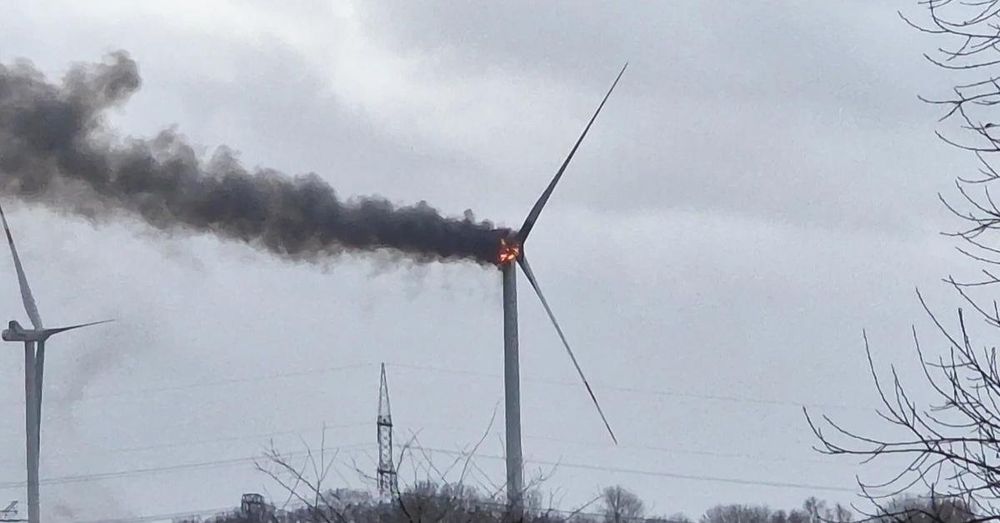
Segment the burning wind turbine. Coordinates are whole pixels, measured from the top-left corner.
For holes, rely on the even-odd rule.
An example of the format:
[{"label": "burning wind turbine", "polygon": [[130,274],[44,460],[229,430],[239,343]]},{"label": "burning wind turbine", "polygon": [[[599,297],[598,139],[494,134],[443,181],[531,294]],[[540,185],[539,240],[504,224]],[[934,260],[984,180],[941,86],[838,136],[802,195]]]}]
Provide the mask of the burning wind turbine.
[{"label": "burning wind turbine", "polygon": [[554,327],[577,373],[582,381],[612,440],[617,444],[617,439],[552,310],[542,292],[536,277],[525,255],[524,245],[540,214],[577,150],[627,68],[626,62],[557,172],[530,211],[520,229],[516,231],[505,231],[498,244],[495,262],[502,274],[504,325],[504,355],[507,489],[508,503],[515,519],[520,512],[523,489],[523,466],[521,446],[519,380],[518,325],[515,263],[520,266],[525,276],[535,292]]},{"label": "burning wind turbine", "polygon": [[[164,131],[151,140],[135,138],[121,139],[106,126],[106,111],[125,102],[141,85],[137,64],[123,51],[117,51],[102,63],[73,65],[60,84],[50,82],[27,62],[0,66],[0,192],[33,203],[95,219],[112,219],[130,215],[162,231],[208,232],[226,240],[242,242],[285,259],[315,261],[346,253],[384,252],[419,263],[469,261],[500,267],[503,277],[508,497],[518,507],[522,488],[521,475],[519,381],[517,341],[516,263],[534,289],[613,440],[615,436],[553,313],[524,254],[524,244],[560,178],[624,72],[624,66],[588,124],[518,231],[498,228],[488,221],[477,221],[469,210],[461,218],[445,216],[425,202],[400,207],[379,196],[341,199],[328,183],[313,173],[291,177],[270,169],[247,169],[223,147],[208,162],[198,157],[191,145],[174,130]],[[28,331],[13,322],[3,338],[26,342],[26,358],[39,376],[26,372],[28,400],[40,397],[41,367],[33,361],[43,359],[42,342],[56,331],[43,330],[8,233],[26,307],[35,329]],[[30,432],[38,414],[28,407]],[[38,354],[27,349],[39,343]],[[27,443],[37,447],[37,435]],[[34,467],[37,479],[37,450]],[[29,474],[32,467],[29,447]]]},{"label": "burning wind turbine", "polygon": [[7,342],[24,342],[25,358],[25,389],[26,449],[28,516],[28,523],[36,523],[40,522],[39,507],[39,467],[41,416],[45,346],[48,339],[53,335],[75,329],[106,323],[113,320],[107,320],[56,328],[45,328],[43,324],[12,237],[5,215],[0,206],[0,218],[10,249],[24,307],[32,325],[32,329],[26,329],[16,320],[10,321],[7,328],[2,333],[2,339]]}]

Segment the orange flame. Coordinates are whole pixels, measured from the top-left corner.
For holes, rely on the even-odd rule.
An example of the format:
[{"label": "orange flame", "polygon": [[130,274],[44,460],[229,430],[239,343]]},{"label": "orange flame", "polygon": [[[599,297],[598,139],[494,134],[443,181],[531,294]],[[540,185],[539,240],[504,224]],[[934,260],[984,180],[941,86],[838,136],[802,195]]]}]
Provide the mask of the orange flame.
[{"label": "orange flame", "polygon": [[514,262],[519,258],[521,250],[520,244],[513,243],[509,243],[501,237],[497,260],[499,265],[505,265]]}]

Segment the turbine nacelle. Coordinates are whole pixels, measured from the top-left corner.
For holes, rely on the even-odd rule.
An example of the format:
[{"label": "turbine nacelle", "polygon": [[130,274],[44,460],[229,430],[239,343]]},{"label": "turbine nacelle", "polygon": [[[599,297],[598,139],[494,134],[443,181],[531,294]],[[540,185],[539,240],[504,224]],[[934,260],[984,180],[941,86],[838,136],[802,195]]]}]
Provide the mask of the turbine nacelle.
[{"label": "turbine nacelle", "polygon": [[8,328],[4,330],[0,336],[5,341],[19,342],[30,341],[35,341],[28,336],[28,331],[21,326],[16,320],[13,320],[8,323]]},{"label": "turbine nacelle", "polygon": [[499,268],[515,262],[523,256],[523,246],[516,232],[509,232],[505,237],[501,237],[499,240],[496,262]]}]

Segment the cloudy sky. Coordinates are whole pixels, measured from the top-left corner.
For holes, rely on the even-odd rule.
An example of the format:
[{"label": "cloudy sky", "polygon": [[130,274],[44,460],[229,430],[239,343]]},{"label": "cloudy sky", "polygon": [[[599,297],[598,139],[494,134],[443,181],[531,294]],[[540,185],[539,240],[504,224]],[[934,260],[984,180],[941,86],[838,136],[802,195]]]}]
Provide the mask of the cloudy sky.
[{"label": "cloudy sky", "polygon": [[[914,1],[889,2],[615,3],[321,2],[55,2],[7,5],[0,26],[0,62],[28,59],[56,81],[74,62],[96,62],[122,48],[138,62],[144,87],[111,117],[120,136],[151,136],[172,125],[209,155],[221,144],[236,149],[246,165],[320,174],[343,195],[379,194],[402,203],[426,200],[452,216],[471,208],[482,217],[517,226],[556,169],[623,61],[632,64],[532,234],[532,263],[622,443],[613,447],[541,308],[523,286],[521,303],[523,428],[527,475],[546,474],[543,488],[561,508],[573,509],[616,482],[645,498],[653,513],[699,513],[717,502],[750,502],[790,508],[809,495],[845,502],[853,500],[855,475],[884,480],[895,468],[826,458],[814,452],[801,405],[878,434],[860,332],[867,327],[878,366],[898,365],[916,383],[908,326],[915,323],[937,349],[913,290],[919,285],[945,313],[956,304],[938,279],[970,267],[938,233],[955,225],[936,199],[975,164],[934,138],[936,112],[915,98],[944,92],[950,79],[920,57],[940,44],[904,26],[895,10],[921,15]],[[99,223],[4,199],[41,311],[51,324],[114,317],[118,323],[56,339],[47,358],[42,470],[44,509],[57,521],[172,513],[232,506],[243,492],[281,493],[250,463],[270,442],[291,453],[317,445],[325,422],[329,448],[339,448],[335,485],[367,486],[354,467],[372,473],[379,362],[387,363],[397,439],[449,453],[472,446],[486,430],[503,391],[499,272],[470,264],[415,265],[374,257],[348,257],[317,264],[293,264],[212,237],[157,233],[137,222]],[[22,352],[13,344],[0,359],[0,502],[24,498]],[[487,488],[502,481],[502,407],[469,482]],[[0,312],[25,321],[10,261],[0,256]],[[454,458],[442,452],[428,456],[441,467]]]}]

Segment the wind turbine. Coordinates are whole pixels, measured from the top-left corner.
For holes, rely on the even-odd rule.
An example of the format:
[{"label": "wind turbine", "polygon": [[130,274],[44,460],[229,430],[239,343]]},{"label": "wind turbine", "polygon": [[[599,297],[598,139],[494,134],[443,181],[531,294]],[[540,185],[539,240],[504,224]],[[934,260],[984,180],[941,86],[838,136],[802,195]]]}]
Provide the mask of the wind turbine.
[{"label": "wind turbine", "polygon": [[543,306],[614,443],[618,442],[605,415],[542,291],[524,253],[524,245],[540,214],[584,138],[628,66],[627,62],[623,67],[559,169],[530,211],[521,228],[516,231],[506,231],[499,244],[497,264],[502,273],[504,324],[504,355],[507,492],[509,508],[515,521],[521,516],[523,489],[523,467],[521,445],[519,380],[517,296],[515,263],[520,266]]},{"label": "wind turbine", "polygon": [[25,350],[25,383],[26,453],[28,504],[28,523],[39,523],[39,461],[42,387],[43,379],[45,342],[52,336],[59,333],[112,321],[107,320],[57,328],[44,328],[36,303],[32,294],[13,240],[5,215],[0,206],[0,217],[10,248],[24,306],[33,328],[28,330],[15,320],[10,321],[7,328],[2,333],[3,341],[23,342]]}]

